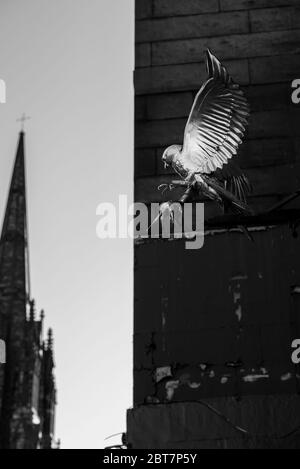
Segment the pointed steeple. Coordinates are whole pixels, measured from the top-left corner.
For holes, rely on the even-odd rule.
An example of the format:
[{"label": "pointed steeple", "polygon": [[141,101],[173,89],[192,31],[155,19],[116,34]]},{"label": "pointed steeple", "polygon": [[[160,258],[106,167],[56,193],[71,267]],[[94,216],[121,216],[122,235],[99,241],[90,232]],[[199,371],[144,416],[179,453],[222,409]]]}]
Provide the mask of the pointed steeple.
[{"label": "pointed steeple", "polygon": [[18,318],[19,321],[25,321],[26,317],[26,287],[28,283],[26,269],[27,231],[26,208],[26,196],[24,150],[24,133],[20,131],[17,151],[4,219],[0,241],[0,321],[3,316],[12,320]]},{"label": "pointed steeple", "polygon": [[[6,364],[0,367],[0,449],[34,449],[38,447],[45,448],[53,448],[54,420],[56,397],[56,391],[54,373],[53,335],[50,329],[46,342],[43,342],[43,326],[44,312],[41,311],[40,318],[36,320],[36,307],[30,293],[28,244],[27,237],[26,189],[24,151],[24,132],[20,131],[17,150],[0,240],[0,338],[6,342]],[[22,124],[26,118],[21,117]]]},{"label": "pointed steeple", "polygon": [[18,369],[23,360],[24,348],[24,325],[26,321],[26,310],[28,277],[27,272],[27,232],[26,199],[25,165],[24,158],[24,132],[20,132],[14,167],[9,192],[0,241],[0,338],[6,342],[7,350],[7,361],[5,367],[5,374],[0,376],[0,390],[3,389],[2,398],[0,405],[0,446],[9,448],[12,442],[7,440],[9,432],[8,426],[15,409],[17,399],[16,392],[20,378]]}]

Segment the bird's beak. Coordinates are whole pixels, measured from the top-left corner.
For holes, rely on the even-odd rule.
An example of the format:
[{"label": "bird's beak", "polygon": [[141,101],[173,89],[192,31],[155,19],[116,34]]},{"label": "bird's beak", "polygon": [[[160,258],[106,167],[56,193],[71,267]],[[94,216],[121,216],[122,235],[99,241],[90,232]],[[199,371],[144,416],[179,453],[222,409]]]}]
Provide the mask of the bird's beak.
[{"label": "bird's beak", "polygon": [[168,166],[165,160],[164,163],[164,169],[167,169],[167,165]]}]

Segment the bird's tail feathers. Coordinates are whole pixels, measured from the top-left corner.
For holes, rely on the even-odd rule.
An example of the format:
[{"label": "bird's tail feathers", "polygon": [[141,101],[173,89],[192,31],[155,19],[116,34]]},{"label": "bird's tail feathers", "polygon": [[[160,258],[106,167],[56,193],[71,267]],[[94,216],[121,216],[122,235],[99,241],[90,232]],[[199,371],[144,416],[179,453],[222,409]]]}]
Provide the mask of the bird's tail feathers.
[{"label": "bird's tail feathers", "polygon": [[207,182],[221,197],[227,204],[227,206],[230,206],[232,210],[236,213],[246,215],[252,215],[253,213],[252,209],[244,202],[240,200],[234,195],[216,182],[216,181],[212,179],[208,179]]},{"label": "bird's tail feathers", "polygon": [[231,201],[230,203],[230,207],[234,213],[244,215],[253,215],[253,212],[251,208],[246,204],[245,203],[238,200],[234,201]]}]

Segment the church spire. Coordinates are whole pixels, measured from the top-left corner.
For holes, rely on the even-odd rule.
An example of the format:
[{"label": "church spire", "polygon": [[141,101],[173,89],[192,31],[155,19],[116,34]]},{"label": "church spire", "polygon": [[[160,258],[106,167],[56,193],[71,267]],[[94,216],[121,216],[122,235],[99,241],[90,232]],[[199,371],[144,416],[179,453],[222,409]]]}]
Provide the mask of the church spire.
[{"label": "church spire", "polygon": [[[23,298],[26,293],[26,287],[28,282],[26,265],[27,237],[26,193],[25,171],[24,150],[24,131],[19,133],[19,139],[13,172],[11,181],[7,203],[2,230],[0,241],[0,309],[3,298],[11,295],[10,290],[14,288],[14,292],[18,291],[18,296]],[[16,293],[12,296],[16,297]]]},{"label": "church spire", "polygon": [[0,369],[0,449],[18,449],[53,448],[54,418],[56,399],[56,391],[54,375],[53,341],[52,330],[45,345],[42,338],[44,312],[41,312],[40,320],[36,318],[35,305],[30,293],[29,282],[29,271],[27,231],[26,189],[24,151],[24,130],[19,133],[18,145],[0,240],[0,339],[5,340],[6,350],[6,362]]},{"label": "church spire", "polygon": [[19,364],[23,361],[24,345],[24,327],[26,320],[26,308],[28,288],[27,257],[27,230],[26,197],[25,167],[24,154],[24,131],[19,133],[19,140],[3,224],[0,242],[0,338],[6,342],[7,348],[7,360],[5,368],[5,375],[0,377],[0,386],[3,390],[0,406],[0,446],[9,448],[12,442],[7,439],[10,432],[9,423],[14,412],[17,400],[16,391],[20,377],[18,372]]}]

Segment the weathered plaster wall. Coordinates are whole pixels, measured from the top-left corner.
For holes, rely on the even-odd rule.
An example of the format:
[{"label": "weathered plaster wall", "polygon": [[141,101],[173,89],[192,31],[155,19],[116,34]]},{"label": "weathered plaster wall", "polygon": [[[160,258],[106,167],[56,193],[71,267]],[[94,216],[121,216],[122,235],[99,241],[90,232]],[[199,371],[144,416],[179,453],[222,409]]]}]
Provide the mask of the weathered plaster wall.
[{"label": "weathered plaster wall", "polygon": [[186,250],[184,241],[149,241],[136,246],[134,343],[134,404],[198,400],[204,397],[233,396],[240,398],[245,395],[284,393],[297,393],[300,389],[300,369],[291,362],[292,340],[300,336],[300,296],[296,287],[300,285],[300,245],[298,239],[293,237],[288,225],[252,231],[253,243],[243,234],[231,232],[206,236],[203,248],[198,250]]},{"label": "weathered plaster wall", "polygon": [[[188,402],[164,405],[152,405],[144,406],[128,411],[127,419],[128,425],[128,442],[134,448],[153,449],[235,449],[246,448],[253,449],[279,448],[292,449],[300,447],[299,415],[300,411],[300,397],[296,395],[282,395],[278,396],[257,396],[245,397],[241,402],[231,397],[211,399],[206,399],[199,403]],[[264,414],[264,419],[260,418]]]}]

